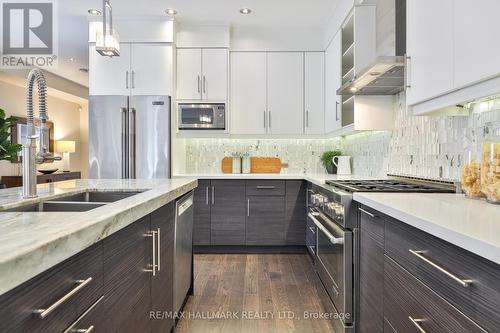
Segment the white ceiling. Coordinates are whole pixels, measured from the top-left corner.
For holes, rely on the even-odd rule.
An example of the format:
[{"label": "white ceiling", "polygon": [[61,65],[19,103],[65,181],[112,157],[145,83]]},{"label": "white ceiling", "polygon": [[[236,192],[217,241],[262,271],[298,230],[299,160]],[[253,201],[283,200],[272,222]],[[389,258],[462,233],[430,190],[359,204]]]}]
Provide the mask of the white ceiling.
[{"label": "white ceiling", "polygon": [[[233,26],[256,27],[302,27],[307,28],[324,26],[332,15],[338,0],[141,0],[111,0],[115,17],[154,16],[165,16],[164,10],[168,8],[176,9],[178,13],[175,19],[181,23],[206,23],[229,24]],[[86,68],[88,64],[87,43],[87,24],[89,16],[86,11],[91,8],[102,9],[102,2],[98,0],[59,0],[59,69],[52,72],[79,83],[88,86],[88,75],[78,71],[79,68]],[[252,8],[252,14],[248,15],[239,14],[239,9],[244,7]]]}]

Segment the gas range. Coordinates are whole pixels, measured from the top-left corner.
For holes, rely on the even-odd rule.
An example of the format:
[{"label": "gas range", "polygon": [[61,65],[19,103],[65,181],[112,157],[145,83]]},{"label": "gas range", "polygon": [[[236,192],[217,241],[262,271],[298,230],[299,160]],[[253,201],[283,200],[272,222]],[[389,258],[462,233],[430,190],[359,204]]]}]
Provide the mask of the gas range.
[{"label": "gas range", "polygon": [[344,318],[332,321],[335,332],[346,333],[355,332],[356,320],[358,305],[358,297],[354,289],[359,283],[359,263],[360,259],[358,255],[360,234],[358,216],[358,203],[353,200],[353,192],[382,192],[455,193],[455,184],[444,182],[434,182],[411,179],[401,179],[391,178],[382,180],[329,180],[322,186],[311,184],[307,191],[308,224],[312,229],[316,238],[313,245],[316,271],[336,312],[346,314]]},{"label": "gas range", "polygon": [[350,193],[355,192],[407,192],[430,193],[453,193],[456,191],[447,183],[421,182],[407,180],[389,179],[383,180],[332,180],[326,181],[327,184],[336,188],[346,191]]}]

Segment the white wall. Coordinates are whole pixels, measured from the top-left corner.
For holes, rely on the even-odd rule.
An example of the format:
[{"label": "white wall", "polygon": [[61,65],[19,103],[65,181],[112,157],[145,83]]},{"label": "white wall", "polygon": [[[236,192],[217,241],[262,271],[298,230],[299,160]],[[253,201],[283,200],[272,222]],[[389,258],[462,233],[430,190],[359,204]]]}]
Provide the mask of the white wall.
[{"label": "white wall", "polygon": [[[78,171],[85,168],[88,160],[87,156],[82,148],[86,144],[81,142],[80,124],[81,120],[80,105],[49,96],[47,100],[49,120],[54,122],[54,140],[71,140],[77,142],[76,153],[70,155],[71,166],[72,170]],[[25,89],[21,87],[0,81],[0,108],[4,109],[8,115],[26,117],[25,104]],[[7,161],[0,161],[0,176],[7,175],[20,175],[20,168],[18,164],[14,164]],[[48,166],[44,164],[43,168],[62,168],[62,162],[55,162]],[[37,105],[35,102],[35,118],[37,115]],[[82,110],[86,109],[85,105]]]}]

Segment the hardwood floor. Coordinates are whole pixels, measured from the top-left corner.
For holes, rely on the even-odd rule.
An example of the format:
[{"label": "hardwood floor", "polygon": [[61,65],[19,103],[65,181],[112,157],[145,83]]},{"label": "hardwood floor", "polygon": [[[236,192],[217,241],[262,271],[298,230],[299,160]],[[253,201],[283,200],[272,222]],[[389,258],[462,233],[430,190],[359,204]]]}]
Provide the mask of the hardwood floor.
[{"label": "hardwood floor", "polygon": [[311,258],[303,254],[202,254],[195,256],[195,280],[194,295],[189,298],[184,309],[184,318],[178,322],[176,332],[202,333],[215,332],[237,333],[242,332],[277,333],[288,332],[313,333],[334,332],[331,324],[326,319],[305,319],[304,313],[320,313],[325,311],[318,298],[318,280],[312,266]]}]

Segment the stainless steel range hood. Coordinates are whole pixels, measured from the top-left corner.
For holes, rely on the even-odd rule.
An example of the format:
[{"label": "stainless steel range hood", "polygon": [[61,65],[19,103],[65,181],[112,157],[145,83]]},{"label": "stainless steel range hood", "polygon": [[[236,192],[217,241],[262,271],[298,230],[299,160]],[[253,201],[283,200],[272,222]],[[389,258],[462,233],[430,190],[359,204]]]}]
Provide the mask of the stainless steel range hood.
[{"label": "stainless steel range hood", "polygon": [[352,80],[344,84],[341,88],[337,90],[337,95],[394,95],[404,90],[405,56],[386,56],[384,57],[378,57],[374,63],[360,72],[363,73]]},{"label": "stainless steel range hood", "polygon": [[393,95],[405,90],[405,64],[406,42],[406,0],[395,0],[395,28],[394,32],[395,42],[395,55],[384,56],[376,58],[372,64],[359,72],[351,81],[347,82],[337,90],[337,95]]}]

